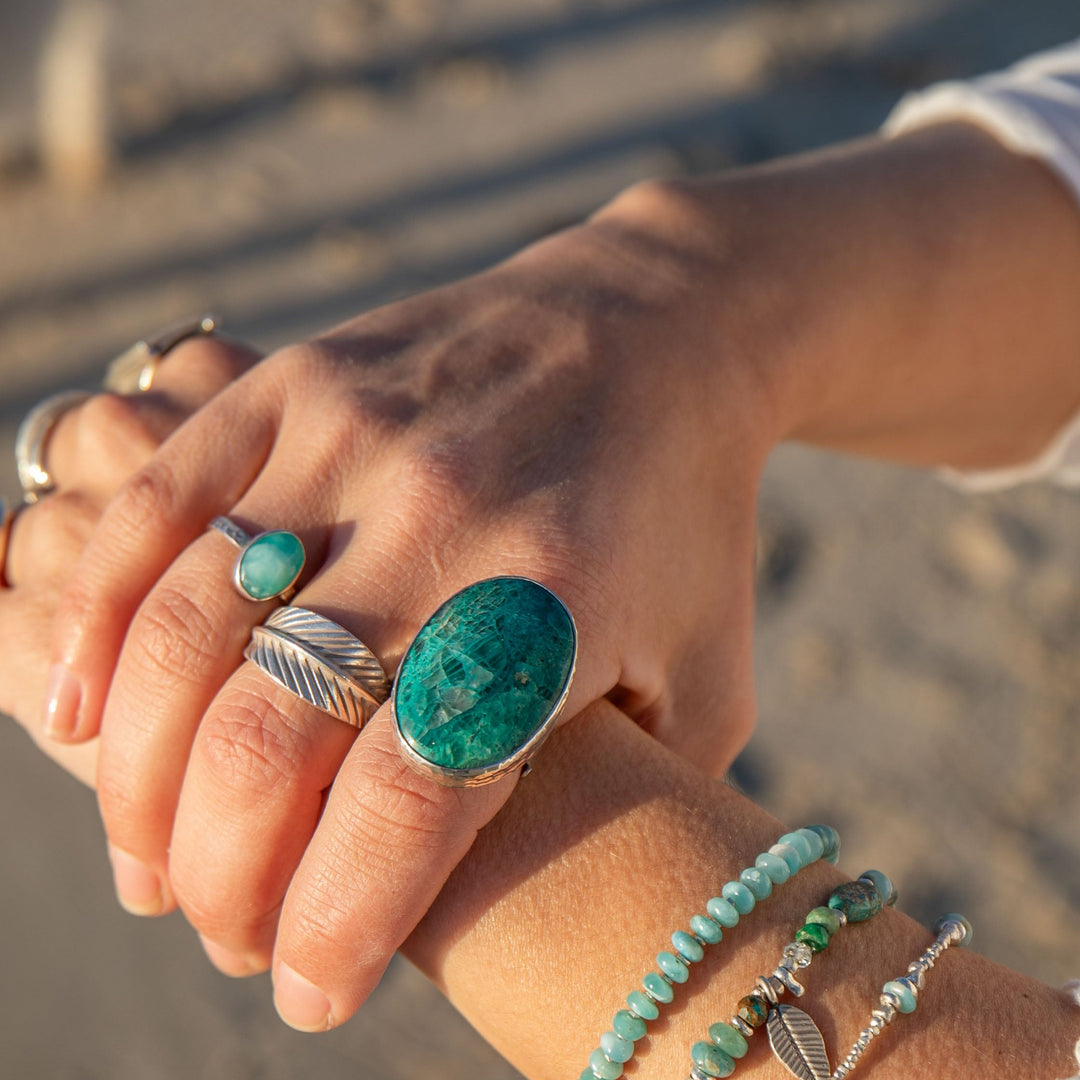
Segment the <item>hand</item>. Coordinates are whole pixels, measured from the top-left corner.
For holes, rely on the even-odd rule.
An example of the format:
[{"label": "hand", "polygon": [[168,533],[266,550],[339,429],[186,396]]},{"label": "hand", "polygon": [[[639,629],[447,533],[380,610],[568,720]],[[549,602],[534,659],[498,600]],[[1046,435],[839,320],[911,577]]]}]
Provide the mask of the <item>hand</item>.
[{"label": "hand", "polygon": [[102,393],[62,415],[49,437],[47,459],[57,490],[33,505],[22,507],[13,521],[3,564],[5,585],[0,590],[0,711],[13,716],[47,754],[90,787],[96,783],[98,739],[70,745],[46,737],[41,726],[53,622],[58,604],[105,506],[123,483],[148,462],[157,448],[185,419],[259,358],[251,350],[220,338],[198,338],[183,343],[169,353],[157,371],[152,392],[125,396]]},{"label": "hand", "polygon": [[578,673],[565,715],[610,694],[662,739],[714,770],[727,766],[752,727],[750,631],[756,483],[770,439],[765,384],[719,336],[713,292],[701,283],[717,266],[661,188],[635,190],[588,225],[545,241],[489,273],[359,318],[311,343],[273,355],[215,398],[128,482],[108,507],[68,589],[57,622],[48,720],[54,734],[77,742],[101,732],[99,797],[123,903],[146,915],[180,904],[224,970],[244,975],[273,963],[278,1008],[293,1026],[318,1031],[342,1021],[358,1007],[474,838],[507,798],[514,780],[466,791],[443,788],[411,772],[395,748],[385,709],[360,733],[309,708],[240,659],[251,631],[272,609],[239,597],[228,584],[236,551],[206,523],[226,513],[249,531],[289,528],[305,541],[309,574],[295,603],[334,617],[365,641],[391,671],[414,632],[445,597],[471,581],[499,573],[528,574],[555,589],[576,616],[580,638]]}]

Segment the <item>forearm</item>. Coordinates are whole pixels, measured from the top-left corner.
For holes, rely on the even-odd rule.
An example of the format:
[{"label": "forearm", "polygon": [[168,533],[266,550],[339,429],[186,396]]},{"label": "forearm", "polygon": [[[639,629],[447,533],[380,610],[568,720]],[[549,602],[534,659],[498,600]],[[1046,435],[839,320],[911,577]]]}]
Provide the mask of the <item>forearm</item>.
[{"label": "forearm", "polygon": [[[991,137],[967,125],[942,125],[893,140],[872,139],[699,182],[666,185],[667,200],[652,197],[654,221],[710,268],[699,280],[710,305],[715,355],[739,348],[770,394],[762,419],[776,439],[794,437],[829,447],[922,464],[989,467],[1026,461],[1036,455],[1080,404],[1080,209],[1055,177],[1040,164],[1005,150]],[[633,212],[634,194],[604,214]]]},{"label": "forearm", "polygon": [[[654,957],[720,887],[784,830],[769,815],[721,783],[709,780],[656,744],[609,705],[602,705],[557,732],[503,812],[484,831],[409,944],[410,955],[439,982],[476,1027],[531,1078],[577,1076],[626,995],[655,964]],[[893,1022],[856,1073],[879,1080],[923,1074],[952,1078],[1058,1078],[1070,1075],[1071,1047],[1080,1032],[1080,1013],[1058,992],[954,947],[931,972],[915,1013]],[[686,1076],[692,1042],[705,1038],[709,1023],[728,1018],[759,975],[772,971],[807,911],[822,903],[843,873],[819,862],[777,889],[710,951],[634,1055],[640,1078]],[[868,923],[847,926],[806,972],[804,1005],[822,1029],[834,1066],[867,1022],[885,980],[900,976],[932,939],[928,931],[892,909]],[[738,1068],[738,1076],[785,1077],[759,1032]]]}]

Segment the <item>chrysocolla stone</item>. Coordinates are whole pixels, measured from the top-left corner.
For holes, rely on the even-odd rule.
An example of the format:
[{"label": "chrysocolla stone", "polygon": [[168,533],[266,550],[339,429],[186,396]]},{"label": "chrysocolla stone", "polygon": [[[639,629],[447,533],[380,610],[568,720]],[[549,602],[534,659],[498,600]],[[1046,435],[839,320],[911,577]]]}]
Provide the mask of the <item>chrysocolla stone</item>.
[{"label": "chrysocolla stone", "polygon": [[811,851],[811,861],[817,861],[823,857],[825,849],[824,841],[820,833],[808,827],[797,830],[797,835],[802,836],[810,847]]},{"label": "chrysocolla stone", "polygon": [[826,861],[835,865],[838,860],[840,845],[840,838],[838,833],[832,826],[816,824],[806,828],[817,834],[823,842],[824,849],[821,857]]},{"label": "chrysocolla stone", "polygon": [[829,897],[828,906],[844,913],[851,923],[865,921],[882,911],[882,898],[873,884],[865,881],[853,881],[838,886]]},{"label": "chrysocolla stone", "polygon": [[718,1047],[733,1059],[740,1059],[747,1053],[748,1043],[745,1037],[733,1026],[725,1022],[715,1022],[708,1028],[709,1036]]},{"label": "chrysocolla stone", "polygon": [[917,1004],[917,996],[912,984],[905,979],[887,981],[883,988],[883,993],[893,994],[898,1000],[898,1008],[901,1013],[908,1014],[916,1010]]},{"label": "chrysocolla stone", "polygon": [[865,880],[873,884],[881,897],[885,906],[891,906],[895,904],[898,897],[897,891],[890,878],[882,872],[877,870],[869,870],[860,875],[859,880]]},{"label": "chrysocolla stone", "polygon": [[840,916],[835,909],[828,907],[817,907],[809,912],[803,921],[807,924],[819,924],[824,926],[831,936],[840,929],[841,923]]},{"label": "chrysocolla stone", "polygon": [[567,689],[575,658],[576,631],[564,604],[548,589],[524,578],[498,577],[473,584],[452,597],[426,622],[402,659],[394,692],[394,709],[401,736],[422,759],[441,768],[482,773],[513,756],[545,725]]},{"label": "chrysocolla stone", "polygon": [[704,950],[702,946],[692,935],[682,931],[675,931],[672,935],[671,940],[677,954],[684,962],[693,963],[700,962],[704,957]]},{"label": "chrysocolla stone", "polygon": [[253,600],[262,601],[278,597],[293,585],[302,571],[305,560],[305,553],[302,542],[295,534],[287,531],[272,531],[255,537],[240,554],[235,578],[242,591]]},{"label": "chrysocolla stone", "polygon": [[626,1001],[630,1010],[643,1020],[647,1021],[656,1020],[659,1015],[659,1009],[656,1003],[645,994],[638,990],[634,990],[628,994]]},{"label": "chrysocolla stone", "polygon": [[799,831],[784,834],[778,841],[777,846],[786,844],[795,848],[805,866],[816,860],[809,839]]},{"label": "chrysocolla stone", "polygon": [[721,888],[722,897],[730,902],[736,909],[739,915],[749,914],[753,909],[756,903],[754,895],[746,885],[741,882],[729,881]]},{"label": "chrysocolla stone", "polygon": [[609,1060],[601,1049],[597,1048],[590,1053],[589,1066],[597,1080],[617,1080],[623,1073],[622,1064]]},{"label": "chrysocolla stone", "polygon": [[792,872],[785,860],[777,855],[766,852],[758,855],[755,860],[756,867],[764,871],[774,884],[784,884],[790,877]]},{"label": "chrysocolla stone", "polygon": [[806,923],[795,933],[795,941],[807,945],[816,953],[822,952],[829,944],[831,935],[827,928],[819,923]]},{"label": "chrysocolla stone", "polygon": [[600,1048],[607,1057],[615,1062],[624,1063],[630,1060],[634,1052],[633,1042],[610,1030],[602,1035],[600,1041]]},{"label": "chrysocolla stone", "polygon": [[755,867],[745,869],[740,872],[739,879],[750,891],[756,900],[764,900],[771,895],[773,882],[767,872],[763,869]]},{"label": "chrysocolla stone", "polygon": [[674,992],[672,986],[656,972],[650,972],[643,977],[643,984],[650,995],[658,1002],[668,1004],[674,1000]]},{"label": "chrysocolla stone", "polygon": [[707,902],[706,907],[708,915],[725,928],[731,928],[737,925],[741,914],[729,898],[722,896],[710,898]]},{"label": "chrysocolla stone", "polygon": [[657,963],[663,973],[670,981],[681,984],[687,981],[689,977],[689,971],[686,964],[669,951],[662,951],[657,956]]},{"label": "chrysocolla stone", "polygon": [[735,1064],[731,1057],[718,1047],[708,1042],[701,1041],[694,1044],[691,1049],[691,1058],[698,1069],[708,1077],[719,1078],[728,1077],[734,1072]]},{"label": "chrysocolla stone", "polygon": [[790,843],[777,843],[770,848],[768,854],[780,857],[786,863],[791,874],[797,873],[808,861],[802,854],[800,850]]},{"label": "chrysocolla stone", "polygon": [[615,1033],[626,1039],[633,1041],[639,1040],[647,1034],[647,1027],[645,1021],[627,1009],[622,1009],[615,1013],[612,1026]]},{"label": "chrysocolla stone", "polygon": [[708,944],[717,944],[722,940],[723,934],[721,925],[710,917],[702,915],[693,915],[690,920],[690,928],[693,934]]}]

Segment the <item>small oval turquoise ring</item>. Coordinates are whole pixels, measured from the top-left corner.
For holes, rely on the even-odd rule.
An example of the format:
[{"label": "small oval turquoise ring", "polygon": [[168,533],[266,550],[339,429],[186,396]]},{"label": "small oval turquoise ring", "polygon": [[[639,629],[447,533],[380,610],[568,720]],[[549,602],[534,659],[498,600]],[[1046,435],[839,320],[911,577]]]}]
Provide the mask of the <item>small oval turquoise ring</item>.
[{"label": "small oval turquoise ring", "polygon": [[557,722],[568,697],[577,659],[577,629],[570,611],[552,590],[525,577],[500,576],[474,583],[449,598],[424,624],[402,657],[391,697],[391,709],[399,747],[406,761],[419,772],[444,785],[466,787],[488,784],[526,765]]},{"label": "small oval turquoise ring", "polygon": [[223,534],[241,550],[234,568],[233,582],[238,592],[247,599],[259,602],[279,598],[287,603],[295,593],[295,585],[304,567],[306,556],[302,541],[293,533],[286,530],[275,530],[259,534],[253,537],[227,517],[215,517],[208,526]]}]

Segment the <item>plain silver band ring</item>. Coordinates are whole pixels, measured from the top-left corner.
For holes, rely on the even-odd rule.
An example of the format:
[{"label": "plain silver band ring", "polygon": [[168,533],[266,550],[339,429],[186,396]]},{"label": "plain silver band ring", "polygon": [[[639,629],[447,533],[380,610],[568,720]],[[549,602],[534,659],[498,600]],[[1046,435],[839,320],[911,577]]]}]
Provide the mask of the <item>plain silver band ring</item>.
[{"label": "plain silver band ring", "polygon": [[26,502],[32,503],[55,488],[53,479],[44,462],[45,447],[52,430],[63,415],[89,398],[88,392],[74,390],[65,390],[48,397],[31,409],[19,425],[15,442],[15,456],[18,479]]},{"label": "plain silver band ring", "polygon": [[209,336],[219,329],[220,322],[214,315],[206,314],[199,318],[187,320],[171,325],[152,337],[138,341],[112,360],[107,367],[103,380],[103,387],[108,391],[120,394],[132,394],[150,390],[160,362],[170,351],[184,341],[197,336]]},{"label": "plain silver band ring", "polygon": [[7,555],[11,532],[15,517],[26,504],[11,506],[4,500],[0,499],[0,588],[10,588],[12,583],[8,580],[6,571]]},{"label": "plain silver band ring", "polygon": [[262,625],[254,627],[244,655],[281,686],[321,711],[360,729],[389,696],[391,683],[378,659],[362,641],[335,622],[308,609],[286,606],[273,612]]}]

